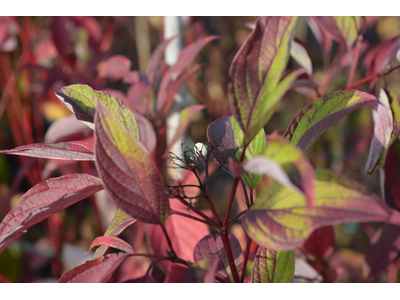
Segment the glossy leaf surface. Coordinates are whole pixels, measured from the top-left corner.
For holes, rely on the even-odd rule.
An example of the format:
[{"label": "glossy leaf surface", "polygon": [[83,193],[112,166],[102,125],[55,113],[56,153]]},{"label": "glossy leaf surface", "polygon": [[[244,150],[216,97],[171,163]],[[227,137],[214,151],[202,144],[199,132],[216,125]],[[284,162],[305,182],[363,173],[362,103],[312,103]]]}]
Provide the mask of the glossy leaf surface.
[{"label": "glossy leaf surface", "polygon": [[90,142],[78,141],[73,141],[69,142],[64,142],[52,144],[36,143],[17,147],[13,149],[0,151],[0,153],[27,156],[39,158],[55,159],[72,160],[94,160],[94,144]]},{"label": "glossy leaf surface", "polygon": [[109,235],[104,235],[106,236],[101,236],[94,239],[89,248],[90,250],[94,247],[96,246],[105,245],[113,248],[118,249],[127,253],[132,253],[135,251],[134,250],[131,245],[130,245],[126,242],[118,237]]},{"label": "glossy leaf surface", "polygon": [[111,113],[99,102],[97,109],[95,121],[96,126],[95,137],[95,144],[96,166],[104,185],[110,196],[117,206],[125,212],[135,218],[146,223],[163,224],[169,213],[169,205],[168,198],[164,184],[149,155],[140,143],[136,141]]},{"label": "glossy leaf surface", "polygon": [[79,84],[63,87],[55,92],[57,97],[66,104],[66,105],[75,115],[77,119],[82,121],[94,130],[94,119],[97,103],[100,102],[117,118],[119,122],[125,126],[130,134],[137,139],[139,139],[139,135],[136,122],[133,114],[120,99],[116,96],[107,92],[95,91],[90,87],[86,85],[77,85]]},{"label": "glossy leaf surface", "polygon": [[90,260],[79,266],[63,274],[58,283],[103,283],[108,281],[114,272],[119,266],[128,256],[127,254],[122,254],[113,254],[109,255],[105,258],[101,257],[94,260]]},{"label": "glossy leaf surface", "polygon": [[351,181],[344,185],[337,183],[346,179],[335,180],[337,176],[329,172],[322,170],[316,172],[316,179],[314,184],[315,192],[315,199],[313,207],[308,207],[306,198],[301,194],[277,184],[268,189],[257,198],[254,205],[247,211],[242,220],[243,225],[249,236],[262,246],[275,250],[289,250],[300,246],[314,229],[324,226],[348,222],[392,222],[397,225],[399,221],[399,214],[392,210],[376,197],[363,195],[359,191],[354,189]]},{"label": "glossy leaf surface", "polygon": [[348,114],[368,105],[375,104],[379,102],[373,95],[364,92],[351,90],[349,91],[336,91],[325,95],[306,105],[295,117],[289,125],[284,134],[291,142],[296,145],[304,151],[307,151],[312,144],[330,127],[336,122]]},{"label": "glossy leaf surface", "polygon": [[266,248],[262,246],[260,246],[257,251],[256,256],[254,262],[251,280],[254,283],[292,283],[294,275],[295,263],[294,255],[293,251],[274,251]]},{"label": "glossy leaf surface", "polygon": [[[229,101],[232,112],[242,130],[246,133],[255,122],[263,111],[269,108],[276,99],[270,97],[277,87],[286,66],[289,55],[290,47],[298,19],[295,17],[261,17],[256,20],[255,28],[248,37],[234,58],[229,71],[229,75],[232,80],[228,87]],[[261,127],[265,125],[263,121]]]},{"label": "glossy leaf surface", "polygon": [[56,178],[52,178],[43,183],[37,184],[21,197],[16,207],[7,214],[0,225],[0,253],[14,241],[20,237],[26,230],[50,216],[83,199],[103,189],[102,183],[100,179],[86,174],[70,174]]},{"label": "glossy leaf surface", "polygon": [[313,67],[311,59],[307,51],[302,44],[299,43],[293,40],[291,45],[290,52],[291,57],[302,67],[306,69],[308,74],[311,75],[313,74]]}]

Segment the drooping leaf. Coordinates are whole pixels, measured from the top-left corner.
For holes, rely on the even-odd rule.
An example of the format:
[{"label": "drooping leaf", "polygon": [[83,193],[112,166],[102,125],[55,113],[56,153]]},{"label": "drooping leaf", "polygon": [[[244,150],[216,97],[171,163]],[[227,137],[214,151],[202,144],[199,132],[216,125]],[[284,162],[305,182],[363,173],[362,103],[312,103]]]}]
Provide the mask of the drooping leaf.
[{"label": "drooping leaf", "polygon": [[99,173],[110,196],[117,206],[125,212],[135,218],[145,223],[159,224],[163,224],[169,213],[169,204],[166,190],[160,175],[157,171],[149,155],[140,143],[133,138],[119,121],[99,102],[96,111],[95,123],[96,127],[95,134],[95,146],[96,166]]},{"label": "drooping leaf", "polygon": [[366,255],[366,262],[370,269],[367,280],[371,280],[381,273],[397,257],[400,251],[400,226],[389,224],[385,224],[383,228],[379,229],[375,234],[371,241],[371,243],[367,250]]},{"label": "drooping leaf", "polygon": [[[279,184],[286,186],[297,192],[300,191],[295,187],[298,186],[306,196],[310,205],[312,205],[314,201],[314,188],[313,184],[314,180],[314,172],[312,167],[305,155],[296,147],[292,145],[285,140],[279,137],[268,136],[264,139],[267,141],[267,145],[258,156],[243,163],[243,167],[245,171],[262,175],[266,175],[275,178]],[[291,174],[292,182],[289,178],[288,174]],[[298,181],[295,186],[292,181]]]},{"label": "drooping leaf", "polygon": [[379,98],[381,105],[378,105],[377,109],[372,109],[372,114],[374,125],[374,134],[372,138],[368,159],[365,168],[365,173],[371,173],[375,167],[379,159],[381,158],[389,144],[393,130],[393,116],[390,105],[388,96],[383,88],[380,92]]},{"label": "drooping leaf", "polygon": [[[215,274],[226,280],[231,283],[232,277],[230,268],[225,251],[221,238],[219,234],[215,239],[213,235],[207,235],[198,242],[193,252],[194,260],[197,263],[205,259],[210,259],[215,260]],[[239,275],[240,274],[243,261],[243,254],[241,249],[240,244],[236,237],[232,233],[229,236],[229,241],[231,246],[232,252]]]},{"label": "drooping leaf", "polygon": [[77,119],[82,121],[91,128],[94,129],[94,119],[97,103],[100,101],[118,120],[122,125],[126,127],[128,131],[135,139],[139,140],[139,135],[136,122],[133,114],[127,106],[116,96],[107,92],[95,91],[90,86],[77,84],[64,87],[56,91],[55,93],[58,98],[65,103],[68,108],[74,113]]},{"label": "drooping leaf", "polygon": [[302,250],[316,257],[325,259],[331,255],[334,249],[335,240],[334,231],[332,226],[325,226],[327,227],[322,227],[315,230],[308,238],[302,246]]},{"label": "drooping leaf", "polygon": [[352,184],[340,185],[337,180],[330,181],[325,171],[315,171],[316,179],[314,184],[315,192],[315,201],[313,206],[309,207],[305,196],[292,190],[276,184],[260,195],[256,200],[254,205],[247,211],[242,220],[244,228],[251,238],[261,245],[276,251],[281,250],[290,250],[301,245],[314,229],[324,226],[348,222],[390,222],[394,224],[399,224],[399,214],[391,209],[375,196],[367,196],[351,188]]},{"label": "drooping leaf", "polygon": [[[170,238],[175,251],[178,257],[193,262],[193,251],[197,243],[205,236],[209,234],[209,229],[207,225],[178,215],[171,215],[165,223],[166,230]],[[170,249],[160,226],[150,225],[146,225],[146,229],[151,249],[155,254],[165,256]],[[192,214],[184,205],[179,203],[177,200],[171,199],[170,204],[171,209],[188,214]],[[166,268],[167,268],[170,263],[165,261],[159,263]]]},{"label": "drooping leaf", "polygon": [[108,281],[114,272],[120,265],[130,254],[125,254],[119,253],[117,254],[111,254],[104,258],[102,257],[92,260],[87,261],[83,264],[63,274],[58,283],[103,283]]},{"label": "drooping leaf", "polygon": [[100,179],[86,174],[70,174],[56,178],[52,178],[43,183],[37,184],[21,197],[17,206],[6,215],[0,225],[0,253],[14,241],[20,237],[26,230],[50,216],[83,199],[103,189],[102,183]]},{"label": "drooping leaf", "polygon": [[51,143],[56,143],[74,141],[80,140],[88,137],[93,135],[93,131],[81,122],[77,120],[73,114],[72,114],[64,118],[59,119],[51,124],[49,128],[46,132],[44,140],[44,143],[48,144]]},{"label": "drooping leaf", "polygon": [[377,104],[379,101],[373,96],[364,92],[351,90],[349,91],[336,91],[325,95],[306,105],[294,118],[289,125],[284,134],[291,142],[296,145],[304,151],[307,151],[312,144],[330,127],[336,122],[345,116],[363,107],[373,104]]},{"label": "drooping leaf", "polygon": [[123,240],[115,236],[110,235],[106,235],[104,236],[100,236],[95,239],[91,244],[89,248],[91,250],[93,247],[103,245],[118,249],[127,253],[134,253],[134,250],[131,245],[126,242]]},{"label": "drooping leaf", "polygon": [[98,76],[100,77],[107,78],[120,79],[124,77],[130,70],[131,65],[131,61],[126,57],[122,55],[115,55],[100,63],[98,67],[99,72]]},{"label": "drooping leaf", "polygon": [[[111,222],[111,223],[105,233],[104,236],[117,236],[124,230],[131,225],[137,221],[122,211],[122,210],[118,209]],[[109,246],[103,245],[96,249],[96,250],[93,256],[93,259],[100,257],[105,253]]]},{"label": "drooping leaf", "polygon": [[[236,121],[233,117],[225,117],[216,120],[209,125],[207,129],[207,134],[209,142],[212,146],[212,154],[217,163],[225,169],[230,174],[234,175],[234,171],[232,169],[233,162],[238,162],[242,155],[243,149],[243,142],[244,136],[243,132]],[[245,157],[249,159],[261,154],[266,145],[266,142],[264,138],[264,130],[261,129],[246,149]],[[258,175],[244,174],[242,178],[246,185],[250,188],[255,188],[258,184],[260,180],[260,176]]]},{"label": "drooping leaf", "polygon": [[299,43],[293,40],[290,49],[290,54],[295,61],[302,67],[304,67],[307,71],[309,75],[313,75],[313,67],[311,59],[307,51],[302,44]]},{"label": "drooping leaf", "polygon": [[72,160],[94,160],[94,144],[89,142],[79,141],[72,141],[70,142],[65,142],[50,144],[38,143],[20,146],[13,149],[0,151],[0,153],[18,155],[34,157],[41,158],[53,159]]},{"label": "drooping leaf", "polygon": [[175,144],[175,142],[179,140],[182,136],[191,121],[198,112],[204,108],[204,105],[194,105],[185,108],[180,111],[179,119],[179,123],[177,129],[173,138],[169,143],[169,147],[170,147]]},{"label": "drooping leaf", "polygon": [[294,274],[295,264],[294,254],[293,251],[274,251],[266,248],[262,246],[260,246],[257,251],[256,256],[254,262],[251,280],[254,283],[292,283]]},{"label": "drooping leaf", "polygon": [[[277,87],[286,66],[289,55],[290,47],[297,24],[298,18],[294,17],[261,17],[257,19],[255,28],[248,37],[234,58],[229,71],[229,76],[233,79],[228,87],[229,101],[231,110],[239,125],[245,134],[246,134],[251,126],[255,124],[260,114],[270,107],[276,101],[276,97],[270,97]],[[267,122],[262,122],[261,127]]]}]

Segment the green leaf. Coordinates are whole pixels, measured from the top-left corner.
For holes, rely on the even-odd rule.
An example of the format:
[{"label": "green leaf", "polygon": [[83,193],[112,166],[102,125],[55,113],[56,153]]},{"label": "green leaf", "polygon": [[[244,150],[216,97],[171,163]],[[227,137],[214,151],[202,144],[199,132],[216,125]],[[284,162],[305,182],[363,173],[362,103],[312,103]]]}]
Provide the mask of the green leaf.
[{"label": "green leaf", "polygon": [[361,27],[361,17],[359,16],[334,16],[333,18],[335,21],[336,25],[340,32],[349,50],[357,39],[358,33],[360,31]]},{"label": "green leaf", "polygon": [[94,129],[94,119],[97,103],[99,101],[116,117],[121,124],[125,126],[130,134],[137,140],[139,140],[139,131],[133,114],[129,108],[116,96],[107,92],[95,91],[88,85],[77,84],[64,87],[56,91],[55,93],[58,98],[65,103],[68,108],[74,113],[77,119],[83,122],[91,128]]},{"label": "green leaf", "polygon": [[380,102],[373,95],[359,91],[351,90],[349,91],[336,91],[325,95],[306,105],[294,118],[289,125],[284,135],[286,137],[294,144],[306,152],[311,146],[326,130],[343,117],[363,107],[373,104],[377,104]]},{"label": "green leaf", "polygon": [[[281,250],[290,250],[300,246],[312,232],[315,229],[323,226],[351,222],[389,222],[393,224],[399,224],[399,213],[393,210],[375,196],[367,196],[352,188],[354,184],[350,182],[344,185],[338,183],[346,180],[334,174],[329,176],[325,171],[316,171],[315,190],[315,199],[313,207],[309,207],[305,196],[290,189],[277,184],[268,189],[257,198],[254,205],[245,214],[242,220],[243,226],[250,237],[262,246],[276,251]],[[329,181],[331,176],[335,180]],[[323,172],[321,176],[317,173]]]},{"label": "green leaf", "polygon": [[295,264],[294,253],[293,251],[274,251],[266,248],[262,246],[260,246],[257,251],[254,263],[251,279],[252,283],[292,283],[293,281]]}]

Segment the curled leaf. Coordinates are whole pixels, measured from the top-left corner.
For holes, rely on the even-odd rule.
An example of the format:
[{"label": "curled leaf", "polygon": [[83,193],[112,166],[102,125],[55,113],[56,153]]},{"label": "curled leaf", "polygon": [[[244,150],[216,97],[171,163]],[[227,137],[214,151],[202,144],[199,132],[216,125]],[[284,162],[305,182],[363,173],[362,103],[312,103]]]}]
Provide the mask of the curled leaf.
[{"label": "curled leaf", "polygon": [[91,250],[93,247],[103,245],[118,249],[127,253],[134,253],[134,250],[131,245],[130,245],[126,242],[118,237],[109,235],[104,235],[106,236],[100,236],[94,239],[89,248]]}]

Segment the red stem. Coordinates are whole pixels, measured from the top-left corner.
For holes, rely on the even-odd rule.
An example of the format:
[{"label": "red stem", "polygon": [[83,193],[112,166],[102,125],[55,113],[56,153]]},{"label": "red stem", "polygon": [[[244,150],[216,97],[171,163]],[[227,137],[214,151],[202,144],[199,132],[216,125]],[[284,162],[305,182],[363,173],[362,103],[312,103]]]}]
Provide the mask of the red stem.
[{"label": "red stem", "polygon": [[220,233],[221,240],[222,240],[227,257],[232,274],[235,284],[240,282],[240,280],[235,263],[231,248],[227,232],[225,231],[227,230],[222,230]]},{"label": "red stem", "polygon": [[244,283],[244,281],[247,265],[251,244],[251,240],[249,236],[247,236],[246,246],[246,250],[245,251],[243,264],[241,278],[241,283]]}]

